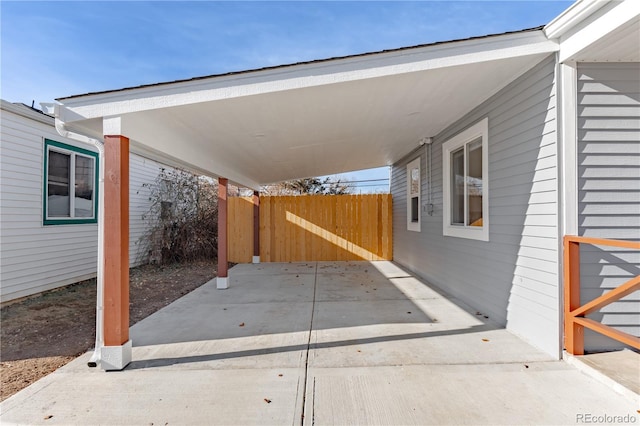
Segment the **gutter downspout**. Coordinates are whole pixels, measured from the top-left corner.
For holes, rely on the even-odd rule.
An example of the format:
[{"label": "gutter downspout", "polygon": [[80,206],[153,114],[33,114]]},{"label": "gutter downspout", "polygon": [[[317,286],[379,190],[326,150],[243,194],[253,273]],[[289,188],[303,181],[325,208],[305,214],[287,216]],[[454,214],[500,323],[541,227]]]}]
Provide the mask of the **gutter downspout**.
[{"label": "gutter downspout", "polygon": [[58,133],[62,136],[86,144],[96,147],[99,153],[98,170],[99,181],[98,186],[98,210],[97,214],[98,234],[97,267],[97,290],[96,313],[96,335],[94,352],[88,363],[88,367],[96,367],[101,358],[101,350],[104,346],[104,326],[103,322],[104,300],[104,192],[104,181],[105,177],[104,160],[104,143],[96,139],[67,130],[66,125],[63,121],[58,118],[58,107],[56,104],[55,127]]}]

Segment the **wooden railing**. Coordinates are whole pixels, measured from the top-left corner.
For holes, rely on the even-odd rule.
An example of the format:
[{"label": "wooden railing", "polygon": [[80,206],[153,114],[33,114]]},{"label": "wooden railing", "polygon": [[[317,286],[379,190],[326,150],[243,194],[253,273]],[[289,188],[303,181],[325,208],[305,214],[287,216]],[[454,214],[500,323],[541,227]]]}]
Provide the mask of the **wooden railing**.
[{"label": "wooden railing", "polygon": [[616,288],[581,306],[580,301],[580,244],[587,244],[640,250],[640,242],[593,238],[573,236],[564,236],[564,334],[565,348],[568,353],[575,355],[584,355],[584,327],[588,328],[632,347],[640,350],[640,338],[626,333],[585,317],[589,314],[640,289],[640,274]]}]

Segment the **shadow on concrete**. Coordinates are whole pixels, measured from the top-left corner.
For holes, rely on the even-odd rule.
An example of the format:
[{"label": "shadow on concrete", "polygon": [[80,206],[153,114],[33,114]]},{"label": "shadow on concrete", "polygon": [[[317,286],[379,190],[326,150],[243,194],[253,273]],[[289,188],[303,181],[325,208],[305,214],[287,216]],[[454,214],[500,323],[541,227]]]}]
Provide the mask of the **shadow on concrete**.
[{"label": "shadow on concrete", "polygon": [[125,370],[132,370],[157,367],[161,367],[180,364],[203,362],[260,355],[264,355],[288,352],[301,351],[349,346],[363,345],[365,344],[408,340],[442,336],[450,336],[492,330],[496,328],[486,324],[485,325],[473,326],[466,329],[445,330],[430,332],[382,336],[370,338],[364,338],[318,343],[305,344],[247,350],[214,354],[169,358],[162,358],[133,361],[127,366]]}]

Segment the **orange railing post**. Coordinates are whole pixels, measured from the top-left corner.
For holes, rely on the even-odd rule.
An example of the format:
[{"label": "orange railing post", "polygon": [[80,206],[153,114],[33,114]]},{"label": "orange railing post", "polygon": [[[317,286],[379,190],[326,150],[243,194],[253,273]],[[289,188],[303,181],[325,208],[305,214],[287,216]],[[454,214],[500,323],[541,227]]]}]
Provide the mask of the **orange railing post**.
[{"label": "orange railing post", "polygon": [[580,307],[580,244],[565,237],[564,242],[564,318],[565,316],[564,329],[565,347],[568,352],[575,355],[582,355],[584,352],[584,328],[576,323],[571,312]]},{"label": "orange railing post", "polygon": [[636,242],[572,236],[565,236],[563,241],[564,253],[564,339],[566,351],[573,355],[584,355],[584,327],[585,327],[640,350],[640,338],[623,332],[585,317],[586,315],[595,311],[640,289],[640,275],[631,279],[615,289],[581,306],[580,301],[580,243],[604,246],[610,246],[623,248],[640,249],[640,242]]}]

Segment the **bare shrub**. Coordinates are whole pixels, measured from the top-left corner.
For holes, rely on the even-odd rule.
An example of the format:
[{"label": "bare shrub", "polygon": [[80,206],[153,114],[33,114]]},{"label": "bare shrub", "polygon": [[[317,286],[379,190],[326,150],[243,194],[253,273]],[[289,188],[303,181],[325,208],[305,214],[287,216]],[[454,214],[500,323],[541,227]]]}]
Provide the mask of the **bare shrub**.
[{"label": "bare shrub", "polygon": [[217,224],[218,216],[217,183],[209,178],[201,177],[180,169],[162,169],[154,183],[142,185],[149,188],[149,211],[142,217],[148,224],[148,230],[141,238],[139,243],[146,247],[142,252],[148,254],[148,263],[163,264],[200,260],[211,260],[217,258]]},{"label": "bare shrub", "polygon": [[314,177],[312,178],[305,178],[286,181],[271,185],[263,186],[261,192],[267,195],[297,195],[316,194],[337,195],[352,194],[354,187],[348,180],[337,179],[330,177],[323,178]]}]

